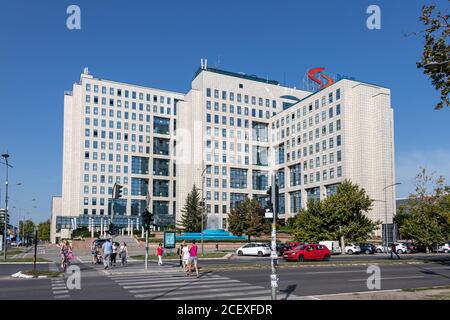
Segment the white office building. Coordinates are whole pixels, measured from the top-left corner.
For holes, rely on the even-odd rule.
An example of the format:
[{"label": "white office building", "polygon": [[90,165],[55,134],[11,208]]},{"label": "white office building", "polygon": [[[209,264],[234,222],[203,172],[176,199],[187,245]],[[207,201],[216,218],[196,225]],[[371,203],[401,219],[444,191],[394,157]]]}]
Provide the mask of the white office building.
[{"label": "white office building", "polygon": [[[380,86],[351,80],[341,80],[315,93],[282,86],[276,81],[202,66],[195,74],[190,91],[186,94],[144,87],[96,78],[85,71],[72,90],[64,94],[64,136],[62,197],[52,198],[52,241],[59,237],[66,238],[73,227],[85,226],[101,230],[111,221],[124,229],[140,229],[139,215],[149,200],[158,224],[162,227],[175,224],[179,219],[187,195],[195,184],[201,191],[205,199],[208,220],[206,228],[227,228],[227,215],[236,203],[247,197],[254,197],[264,205],[271,172],[275,172],[280,189],[280,218],[289,218],[305,206],[309,198],[322,198],[335,191],[338,184],[346,178],[361,185],[376,202],[373,210],[367,214],[373,219],[391,223],[395,205],[395,187],[384,188],[395,181],[394,165],[393,112],[390,103],[390,90]],[[110,195],[115,182],[123,186],[123,197],[113,202]]]}]

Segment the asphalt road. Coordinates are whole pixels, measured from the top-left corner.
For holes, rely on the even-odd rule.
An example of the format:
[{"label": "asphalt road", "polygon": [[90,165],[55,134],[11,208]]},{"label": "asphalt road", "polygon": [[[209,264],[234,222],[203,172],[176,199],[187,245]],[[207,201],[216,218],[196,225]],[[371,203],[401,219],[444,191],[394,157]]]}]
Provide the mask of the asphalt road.
[{"label": "asphalt road", "polygon": [[[0,265],[0,300],[23,299],[87,299],[91,300],[110,299],[180,299],[186,298],[187,289],[183,283],[193,280],[193,285],[197,286],[195,290],[189,289],[190,297],[200,299],[229,299],[237,296],[243,300],[256,297],[269,296],[270,288],[270,270],[264,269],[223,270],[205,274],[199,279],[184,278],[174,263],[167,263],[162,267],[158,267],[152,261],[148,269],[157,271],[144,274],[141,262],[134,262],[123,268],[117,267],[110,272],[105,272],[101,265],[94,265],[77,262],[81,272],[81,290],[68,290],[66,286],[67,278],[55,279],[14,279],[4,276],[7,274],[30,269],[30,265]],[[288,298],[308,297],[314,299],[324,295],[367,291],[367,266],[307,266],[303,268],[278,268],[280,296]],[[450,286],[450,262],[433,262],[432,263],[385,265],[380,265],[381,274],[381,290],[441,286]],[[39,265],[39,269],[55,268],[55,264]]]}]

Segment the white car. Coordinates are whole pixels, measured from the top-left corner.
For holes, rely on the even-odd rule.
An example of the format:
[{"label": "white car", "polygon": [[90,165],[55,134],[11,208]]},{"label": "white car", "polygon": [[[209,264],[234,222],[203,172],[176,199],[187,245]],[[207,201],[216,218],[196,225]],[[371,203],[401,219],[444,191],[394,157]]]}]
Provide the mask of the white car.
[{"label": "white car", "polygon": [[260,243],[248,243],[236,250],[236,252],[239,256],[248,255],[253,255],[263,257],[261,256],[270,255],[271,253],[271,249],[269,245],[268,244]]},{"label": "white car", "polygon": [[438,250],[439,253],[450,253],[450,242],[447,243],[439,247]]},{"label": "white car", "polygon": [[352,255],[350,254],[356,254],[361,252],[361,250],[359,246],[352,244],[345,246],[345,251],[344,249],[345,253]]},{"label": "white car", "polygon": [[334,240],[335,241],[319,241],[319,244],[324,245],[328,248],[331,254],[341,254],[342,252],[341,248],[338,241]]},{"label": "white car", "polygon": [[[396,243],[396,252],[399,254],[404,254],[408,253],[408,247],[400,243]],[[386,251],[386,246],[384,245],[380,245],[376,247],[376,252],[379,253],[390,253],[391,251],[391,245],[388,246]]]}]

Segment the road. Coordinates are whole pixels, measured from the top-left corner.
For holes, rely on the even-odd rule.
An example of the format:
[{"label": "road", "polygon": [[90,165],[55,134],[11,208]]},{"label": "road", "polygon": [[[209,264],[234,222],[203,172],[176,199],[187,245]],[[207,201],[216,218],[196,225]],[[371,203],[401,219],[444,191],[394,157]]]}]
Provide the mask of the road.
[{"label": "road", "polygon": [[[30,265],[0,265],[0,300],[21,299],[89,299],[93,300],[106,299],[176,299],[238,299],[242,300],[259,299],[268,299],[270,295],[270,269],[247,269],[219,270],[201,273],[200,278],[185,276],[175,262],[167,262],[160,268],[152,260],[146,273],[143,269],[143,262],[132,261],[125,267],[117,267],[105,271],[101,265],[93,265],[78,260],[74,264],[80,267],[81,289],[68,290],[67,278],[43,279],[12,279],[7,275],[20,271],[32,269]],[[323,295],[367,291],[367,265],[328,266],[304,263],[305,268],[282,268],[278,269],[279,279],[279,299],[319,299]],[[416,263],[389,265],[380,264],[381,274],[381,290],[441,286],[450,286],[450,261],[429,261],[425,263]],[[234,264],[251,261],[268,262],[267,258],[257,258],[244,257],[234,260]],[[381,258],[386,260],[386,256],[363,256],[364,260],[371,259],[376,263]],[[201,260],[201,265],[216,264],[221,260]],[[53,270],[57,268],[55,262],[38,267]],[[350,259],[347,261],[357,261],[362,258],[357,256],[347,257],[342,255],[339,259]],[[443,256],[429,255],[422,258],[427,260],[436,259],[443,260]]]}]

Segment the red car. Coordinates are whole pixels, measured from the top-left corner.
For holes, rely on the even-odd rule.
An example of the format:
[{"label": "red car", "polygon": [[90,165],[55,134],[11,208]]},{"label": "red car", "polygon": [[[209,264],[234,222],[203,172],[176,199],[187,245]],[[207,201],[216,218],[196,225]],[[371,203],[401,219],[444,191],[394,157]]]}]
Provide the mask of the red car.
[{"label": "red car", "polygon": [[286,251],[283,255],[283,259],[290,261],[297,261],[301,262],[307,260],[318,260],[327,261],[330,259],[331,255],[330,251],[326,246],[318,244],[304,244],[306,245],[301,245],[293,249],[294,250]]}]

